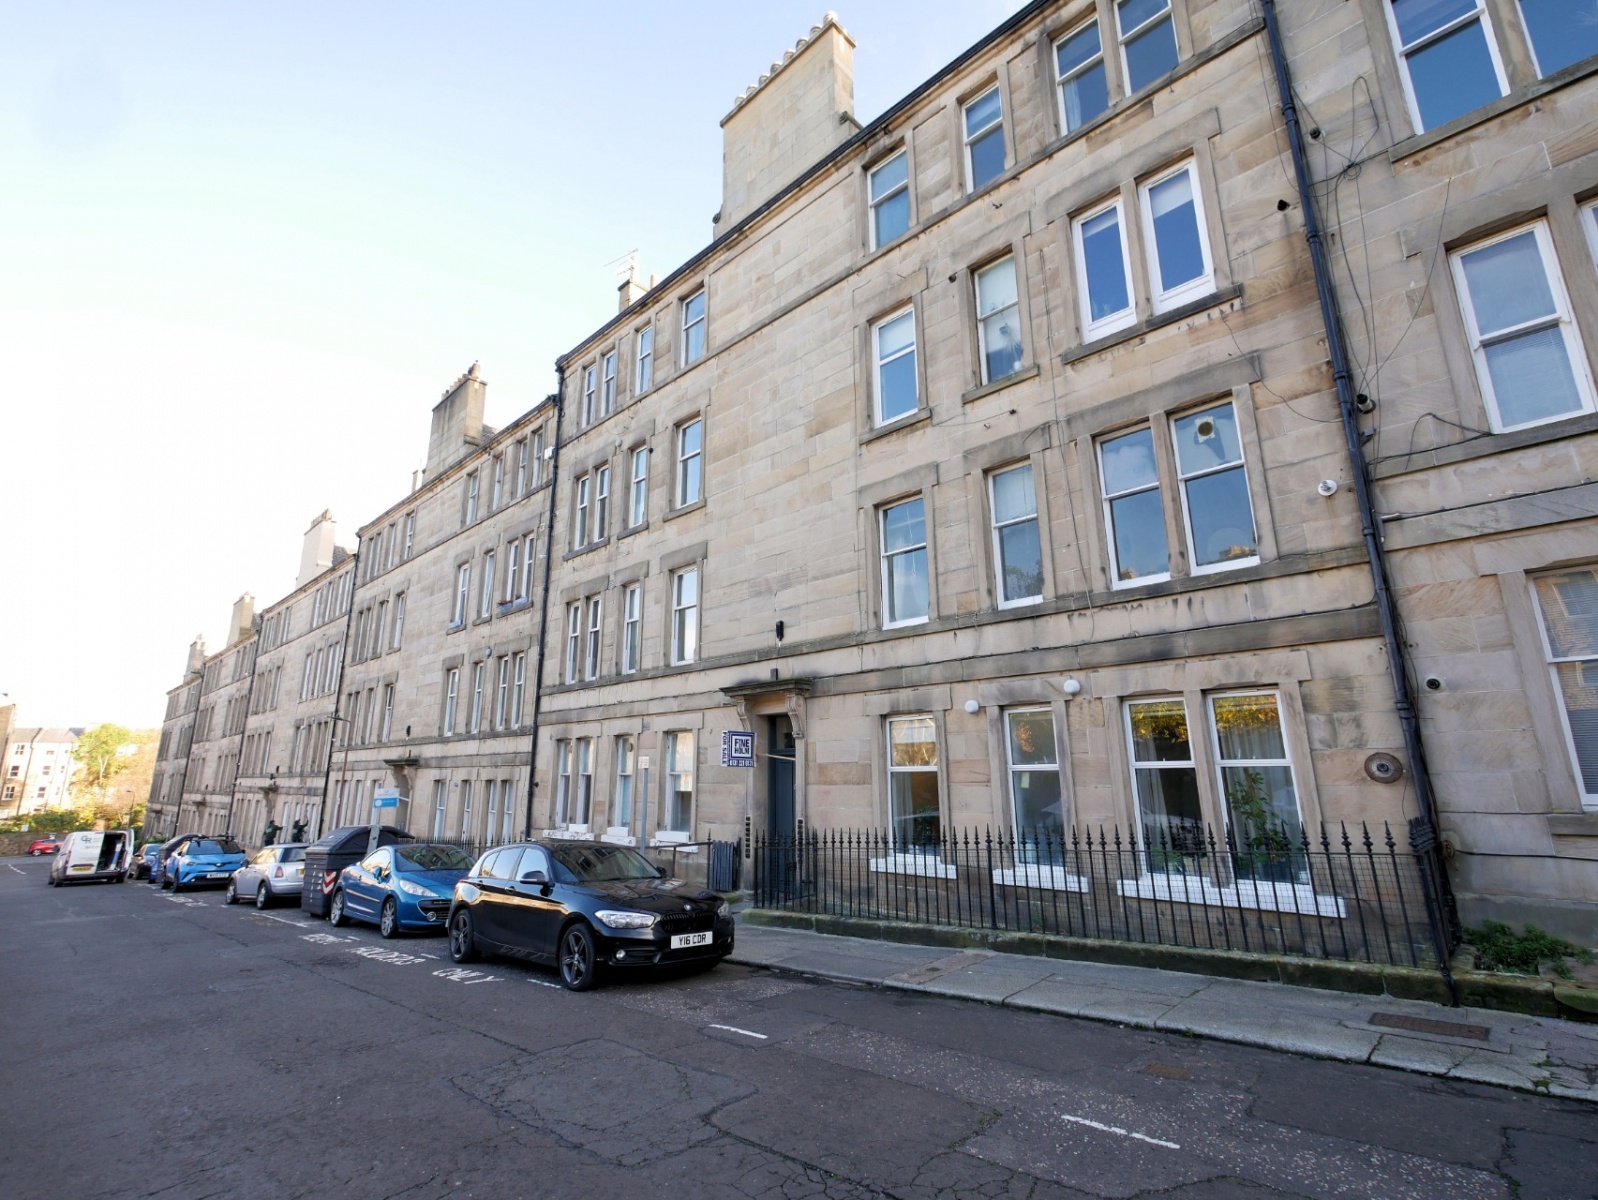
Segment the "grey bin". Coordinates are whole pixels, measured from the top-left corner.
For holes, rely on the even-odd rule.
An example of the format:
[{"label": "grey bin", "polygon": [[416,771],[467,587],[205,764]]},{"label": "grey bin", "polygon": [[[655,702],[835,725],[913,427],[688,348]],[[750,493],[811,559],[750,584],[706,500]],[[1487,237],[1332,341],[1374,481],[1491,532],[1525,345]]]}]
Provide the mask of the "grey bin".
[{"label": "grey bin", "polygon": [[739,843],[731,841],[711,841],[707,871],[707,887],[713,891],[722,892],[738,890],[741,885],[741,868],[742,862]]},{"label": "grey bin", "polygon": [[[370,836],[370,826],[344,826],[331,831],[305,848],[301,909],[320,917],[326,917],[334,884],[338,874],[344,867],[356,863],[366,855]],[[391,826],[380,826],[378,844],[382,846],[413,842],[415,838],[404,830]]]}]

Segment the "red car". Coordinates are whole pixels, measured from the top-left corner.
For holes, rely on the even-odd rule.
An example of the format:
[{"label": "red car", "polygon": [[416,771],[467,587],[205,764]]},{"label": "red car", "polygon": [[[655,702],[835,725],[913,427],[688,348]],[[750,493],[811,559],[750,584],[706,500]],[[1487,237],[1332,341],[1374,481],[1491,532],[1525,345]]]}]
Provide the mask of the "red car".
[{"label": "red car", "polygon": [[47,837],[34,840],[29,846],[28,853],[32,856],[58,853],[61,847],[61,842],[56,836],[52,835]]}]

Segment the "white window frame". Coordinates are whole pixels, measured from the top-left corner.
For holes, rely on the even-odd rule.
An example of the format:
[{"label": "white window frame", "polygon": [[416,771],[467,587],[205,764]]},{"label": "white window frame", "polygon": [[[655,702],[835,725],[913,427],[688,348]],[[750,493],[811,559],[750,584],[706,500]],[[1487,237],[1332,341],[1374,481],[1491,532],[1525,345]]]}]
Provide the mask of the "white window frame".
[{"label": "white window frame", "polygon": [[[700,574],[697,564],[674,570],[670,576],[670,661],[673,666],[691,664],[697,660],[699,645],[699,609],[701,601]],[[694,594],[691,602],[684,602],[684,580],[692,576]]]},{"label": "white window frame", "polygon": [[486,660],[481,660],[473,664],[472,691],[468,722],[468,732],[475,734],[481,731],[481,720],[486,678]]},{"label": "white window frame", "polygon": [[472,780],[462,780],[460,784],[461,805],[460,810],[460,838],[464,841],[469,841],[471,837],[472,803]]},{"label": "white window frame", "polygon": [[1544,576],[1582,570],[1598,572],[1598,565],[1586,563],[1551,572],[1540,572],[1527,578],[1536,617],[1543,658],[1560,720],[1560,737],[1568,756],[1574,785],[1583,809],[1589,812],[1598,811],[1598,792],[1588,793],[1579,753],[1570,726],[1570,719],[1559,675],[1559,666],[1566,663],[1577,664],[1582,670],[1584,680],[1588,664],[1598,674],[1598,656],[1555,655],[1547,627],[1547,616],[1536,582]]},{"label": "white window frame", "polygon": [[444,717],[444,735],[450,735],[455,732],[458,715],[459,668],[450,668],[446,673],[446,687]]},{"label": "white window frame", "polygon": [[593,541],[597,543],[604,540],[608,533],[608,526],[611,470],[610,466],[601,466],[594,471]]},{"label": "white window frame", "polygon": [[[1292,759],[1292,749],[1285,725],[1285,712],[1280,691],[1276,688],[1246,688],[1205,693],[1206,717],[1217,790],[1216,794],[1225,830],[1232,833],[1231,801],[1226,790],[1225,768],[1286,767],[1292,784],[1296,811],[1295,816],[1300,828],[1304,828],[1304,815],[1297,769]],[[1269,696],[1275,701],[1278,731],[1283,745],[1283,757],[1279,759],[1224,759],[1214,704],[1219,699],[1256,697]]]},{"label": "white window frame", "polygon": [[[1021,371],[1026,361],[1026,340],[1021,320],[1020,276],[1014,254],[1010,254],[988,263],[972,272],[973,295],[978,342],[979,376],[981,384],[985,385],[1000,379],[1007,379]],[[987,338],[987,326],[990,320],[1011,309],[1014,313],[1013,320],[1016,328],[1020,351],[1015,367],[1002,376],[990,377]],[[1015,286],[1016,299],[1012,302],[989,311],[983,309],[982,280],[1008,263]]]},{"label": "white window frame", "polygon": [[483,576],[481,586],[479,613],[480,618],[487,618],[492,615],[494,601],[493,590],[495,579],[496,555],[494,551],[486,551],[483,557]]},{"label": "white window frame", "polygon": [[384,686],[382,716],[380,727],[380,740],[385,743],[390,740],[392,733],[392,724],[395,694],[395,684],[388,684]]},{"label": "white window frame", "polygon": [[509,655],[499,655],[497,662],[497,670],[493,729],[500,730],[507,728],[507,717],[510,694],[510,670],[511,660]]},{"label": "white window frame", "polygon": [[[987,475],[990,528],[995,586],[995,598],[1000,609],[1024,607],[1041,603],[1046,591],[1046,579],[1040,582],[1039,594],[1012,600],[1005,599],[1004,571],[1005,567],[1001,538],[1002,530],[1025,524],[1028,520],[1036,527],[1038,536],[1040,573],[1043,571],[1041,514],[1038,509],[1036,470],[1031,460],[1015,463],[990,471]],[[1023,470],[1028,471],[1033,503],[1031,515],[1002,521],[998,513],[996,482],[999,477]]]},{"label": "white window frame", "polygon": [[[1546,219],[1540,219],[1512,228],[1449,252],[1456,292],[1477,380],[1493,432],[1510,432],[1566,420],[1595,411],[1595,389],[1588,359],[1572,310]],[[1579,409],[1526,422],[1508,424],[1502,419],[1485,354],[1486,346],[1548,328],[1559,328],[1582,404]],[[1485,339],[1481,336],[1464,269],[1465,256],[1529,232],[1533,233],[1555,310],[1551,316],[1494,333]]]},{"label": "white window frame", "polygon": [[445,837],[447,810],[448,782],[443,780],[434,780],[434,817],[433,836],[435,840],[441,840]]},{"label": "white window frame", "polygon": [[[702,417],[696,417],[678,424],[675,430],[676,452],[676,508],[682,508],[698,502],[704,495],[704,433]],[[699,445],[697,450],[686,450],[687,434],[689,430],[697,427],[699,431]],[[691,464],[698,465],[698,478],[697,485],[692,495],[688,494],[690,480],[689,468]]]},{"label": "white window frame", "polygon": [[481,482],[479,472],[474,470],[468,474],[466,482],[466,496],[464,520],[464,524],[469,525],[473,523],[478,519],[479,511],[480,487]]},{"label": "white window frame", "polygon": [[415,536],[416,516],[414,512],[406,513],[404,528],[404,538],[403,549],[401,557],[402,561],[409,559],[413,553]]},{"label": "white window frame", "polygon": [[580,428],[586,428],[594,422],[596,409],[597,387],[597,364],[591,363],[583,367],[581,386]]},{"label": "white window frame", "polygon": [[[994,83],[961,105],[961,129],[963,157],[965,168],[966,194],[973,192],[979,188],[974,179],[974,170],[971,151],[972,143],[986,136],[997,126],[1001,140],[1006,137],[1004,99],[998,83]],[[974,133],[969,130],[967,118],[970,109],[991,95],[997,95],[999,103],[998,115],[995,120],[983,126]],[[1008,142],[1006,142],[1006,162],[1009,158]],[[979,186],[986,186],[994,181],[990,179]],[[1001,167],[999,174],[1003,175],[1005,168]]]},{"label": "white window frame", "polygon": [[556,792],[554,802],[553,823],[556,828],[563,828],[568,822],[571,811],[572,791],[572,777],[573,739],[561,739],[556,741]]},{"label": "white window frame", "polygon": [[[929,621],[932,603],[929,509],[924,492],[883,504],[877,509],[881,596],[883,628],[888,629],[924,624]],[[926,575],[927,614],[895,620],[889,617],[894,608],[890,566],[892,557],[913,553],[918,549],[922,552]],[[920,503],[922,507],[923,527],[923,543],[891,550],[887,546],[886,518],[889,511],[912,503]]]},{"label": "white window frame", "polygon": [[[893,809],[893,784],[896,774],[930,774],[934,776],[938,795],[937,823],[941,835],[944,813],[943,783],[941,778],[942,754],[935,716],[930,713],[901,713],[884,718],[882,729],[885,773],[887,777],[886,805],[891,853],[888,859],[870,860],[870,870],[950,878],[956,873],[954,867],[941,861],[938,847],[905,843],[899,836],[899,819]],[[932,743],[937,759],[932,765],[895,766],[893,759],[893,729],[896,724],[922,720],[932,727]]]},{"label": "white window frame", "polygon": [[[920,363],[914,360],[919,348],[914,304],[910,304],[873,322],[870,328],[872,364],[871,384],[874,424],[880,427],[911,419],[923,410],[920,382]],[[915,386],[915,404],[909,410],[889,418],[884,415],[882,373],[883,367],[906,356],[911,356],[913,363],[912,376]],[[882,358],[881,333],[889,325],[906,316],[910,318],[911,339],[907,348],[899,350],[886,359]]]},{"label": "white window frame", "polygon": [[489,512],[497,511],[502,507],[504,500],[504,460],[502,454],[496,454],[492,461],[491,491]]},{"label": "white window frame", "polygon": [[636,739],[630,734],[617,735],[614,741],[616,769],[610,820],[607,835],[610,840],[626,839],[629,843],[635,806],[637,774],[636,769]]},{"label": "white window frame", "polygon": [[572,549],[579,549],[589,544],[588,534],[591,488],[591,479],[587,473],[576,478],[574,482],[574,494],[572,536]]},{"label": "white window frame", "polygon": [[[1095,64],[1103,64],[1105,60],[1103,29],[1096,15],[1079,23],[1052,40],[1050,57],[1055,71],[1055,89],[1061,134],[1069,134],[1081,126],[1074,127],[1070,124],[1066,102],[1066,88],[1075,79],[1091,70]],[[1090,27],[1098,27],[1099,49],[1097,54],[1062,76],[1059,71],[1059,50],[1062,45],[1086,31]],[[1105,112],[1109,107],[1109,76],[1106,68],[1106,92],[1107,102]],[[1087,124],[1101,116],[1102,112],[1082,123]]]},{"label": "white window frame", "polygon": [[402,643],[407,592],[402,591],[396,594],[394,603],[395,607],[390,650],[397,650],[402,648]]},{"label": "white window frame", "polygon": [[634,394],[639,396],[652,388],[653,350],[653,325],[647,325],[640,328],[636,333],[637,347],[635,360],[636,370]]},{"label": "white window frame", "polygon": [[[1195,160],[1189,160],[1159,173],[1139,184],[1139,205],[1152,307],[1154,314],[1167,312],[1200,297],[1212,294],[1216,288],[1213,259],[1200,180]],[[1161,279],[1151,194],[1153,188],[1184,173],[1188,176],[1193,202],[1197,232],[1204,269],[1202,275],[1166,290]]]},{"label": "white window frame", "polygon": [[648,512],[648,482],[650,449],[647,445],[633,448],[630,458],[631,470],[628,528],[639,528],[647,522]]},{"label": "white window frame", "polygon": [[516,598],[516,590],[520,574],[520,565],[521,541],[517,538],[509,538],[506,544],[507,560],[502,601],[503,605],[513,603]]},{"label": "white window frame", "polygon": [[515,443],[517,460],[514,490],[514,496],[519,497],[525,494],[528,485],[529,449],[529,440],[524,436]]},{"label": "white window frame", "polygon": [[512,686],[510,710],[508,720],[509,728],[520,728],[521,717],[525,696],[526,664],[526,651],[515,653],[512,657]]},{"label": "white window frame", "polygon": [[1135,94],[1132,84],[1131,71],[1126,51],[1128,43],[1162,19],[1171,23],[1173,42],[1177,43],[1178,63],[1181,61],[1180,42],[1176,39],[1175,18],[1172,0],[1165,0],[1165,7],[1161,13],[1149,18],[1131,30],[1124,30],[1121,24],[1121,9],[1116,0],[1111,0],[1115,21],[1122,77],[1127,94]]},{"label": "white window frame", "polygon": [[636,673],[640,667],[641,654],[642,583],[631,583],[622,588],[622,630],[620,668],[622,674]]},{"label": "white window frame", "polygon": [[600,406],[599,414],[602,418],[615,412],[617,381],[617,355],[614,349],[605,353],[601,360]]},{"label": "white window frame", "polygon": [[[696,812],[697,788],[697,736],[693,730],[673,730],[663,734],[663,765],[662,778],[664,793],[659,809],[659,826],[654,840],[658,842],[691,841]],[[673,825],[667,825],[673,807],[672,796],[688,795],[686,819]],[[685,742],[688,748],[688,769],[684,772],[678,750]],[[674,786],[673,780],[687,776],[689,784],[686,790]]]},{"label": "white window frame", "polygon": [[586,629],[583,662],[583,677],[585,681],[591,681],[598,678],[599,672],[602,619],[602,596],[596,595],[586,599]]},{"label": "white window frame", "polygon": [[[703,286],[683,299],[681,303],[681,349],[679,359],[680,366],[685,368],[702,359],[708,352],[708,302],[706,289]],[[694,326],[700,326],[702,335],[699,355],[690,357],[691,332]],[[700,314],[696,319],[691,316],[692,306],[696,300],[700,301]]]},{"label": "white window frame", "polygon": [[1398,72],[1415,132],[1419,133],[1427,130],[1411,79],[1408,64],[1409,55],[1431,45],[1474,22],[1480,21],[1483,35],[1494,70],[1500,98],[1509,94],[1508,80],[1498,47],[1486,0],[1475,0],[1475,9],[1406,46],[1402,42],[1391,0],[1380,0],[1384,12],[1397,61]]},{"label": "white window frame", "polygon": [[[909,193],[910,177],[907,149],[902,148],[896,153],[890,155],[867,170],[868,225],[871,249],[875,250],[898,239],[883,242],[878,239],[877,220],[879,208],[902,193]],[[874,195],[874,180],[877,174],[901,158],[906,159],[906,179],[881,195]],[[907,220],[907,226],[904,236],[909,232],[912,222]]]},{"label": "white window frame", "polygon": [[569,812],[566,827],[571,832],[589,833],[592,814],[593,794],[594,739],[590,737],[574,738],[575,803]]},{"label": "white window frame", "polygon": [[523,557],[521,581],[518,586],[517,600],[525,601],[530,599],[535,565],[535,534],[529,533],[523,537]]},{"label": "white window frame", "polygon": [[[1256,565],[1261,561],[1258,549],[1258,522],[1254,510],[1252,491],[1248,487],[1248,466],[1241,422],[1237,420],[1237,408],[1234,400],[1227,399],[1171,415],[1168,420],[1168,435],[1174,444],[1172,456],[1176,473],[1176,488],[1180,501],[1189,573],[1195,576],[1211,574]],[[1200,565],[1194,540],[1194,526],[1188,491],[1190,482],[1235,469],[1242,469],[1249,506],[1249,516],[1254,532],[1255,552],[1252,556]],[[1175,446],[1177,421],[1224,408],[1231,408],[1238,433],[1239,457],[1235,460],[1187,474],[1183,473],[1180,453]]]},{"label": "white window frame", "polygon": [[[1130,253],[1127,238],[1125,205],[1118,194],[1111,199],[1085,211],[1071,222],[1075,262],[1074,266],[1084,344],[1136,324],[1138,317],[1135,285],[1132,274]],[[1116,212],[1120,246],[1120,253],[1128,305],[1094,321],[1091,314],[1091,299],[1082,229],[1086,223],[1111,210]]]},{"label": "white window frame", "polygon": [[465,624],[469,611],[470,563],[462,563],[457,566],[456,598],[450,625],[451,628],[459,628]]},{"label": "white window frame", "polygon": [[582,601],[572,601],[567,606],[567,644],[565,660],[564,681],[569,684],[574,683],[578,680],[580,659],[582,621]]},{"label": "white window frame", "polygon": [[[1157,466],[1159,451],[1158,437],[1150,423],[1105,434],[1095,440],[1095,445],[1101,496],[1102,517],[1106,536],[1106,547],[1111,585],[1114,589],[1125,588],[1166,581],[1171,578],[1169,536],[1164,524],[1165,507],[1164,482],[1160,477]],[[1141,494],[1148,491],[1159,492],[1162,534],[1167,540],[1167,569],[1163,572],[1121,580],[1117,551],[1112,501],[1124,497]],[[1111,494],[1108,490],[1108,482],[1103,460],[1103,448],[1107,443],[1145,429],[1149,431],[1156,460],[1156,471],[1153,483]]]}]

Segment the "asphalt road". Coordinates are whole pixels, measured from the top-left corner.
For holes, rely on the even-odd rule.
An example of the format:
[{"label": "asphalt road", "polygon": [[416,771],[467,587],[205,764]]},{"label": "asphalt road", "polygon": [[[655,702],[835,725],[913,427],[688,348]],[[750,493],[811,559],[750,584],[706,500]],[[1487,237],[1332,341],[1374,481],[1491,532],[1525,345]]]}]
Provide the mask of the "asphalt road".
[{"label": "asphalt road", "polygon": [[1276,1197],[1574,1200],[1598,1196],[1598,1108],[1584,1104],[970,1003],[877,991],[724,965],[711,973],[568,994],[542,969],[495,960],[456,970],[438,936],[385,942],[364,926],[338,930],[288,909],[227,908],[216,891],[171,897],[138,883],[47,889],[45,860],[0,861],[0,1193],[10,1200],[117,1197],[407,1198],[621,1197],[988,1200],[1155,1196],[1192,1200],[1265,1200]]}]

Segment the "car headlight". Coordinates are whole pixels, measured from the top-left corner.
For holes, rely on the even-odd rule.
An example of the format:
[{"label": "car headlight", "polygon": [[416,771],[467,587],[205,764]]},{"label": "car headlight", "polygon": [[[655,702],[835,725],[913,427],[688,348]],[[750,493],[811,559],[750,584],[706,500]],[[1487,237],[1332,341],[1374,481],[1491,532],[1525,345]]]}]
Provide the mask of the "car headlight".
[{"label": "car headlight", "polygon": [[718,903],[716,910],[716,918],[721,919],[727,917],[730,911],[730,907],[727,901],[723,900]]},{"label": "car headlight", "polygon": [[632,911],[600,910],[594,914],[599,921],[609,927],[617,929],[649,929],[657,923],[658,918],[655,914]]},{"label": "car headlight", "polygon": [[399,879],[397,887],[408,895],[425,898],[435,895],[431,889],[407,879]]}]

